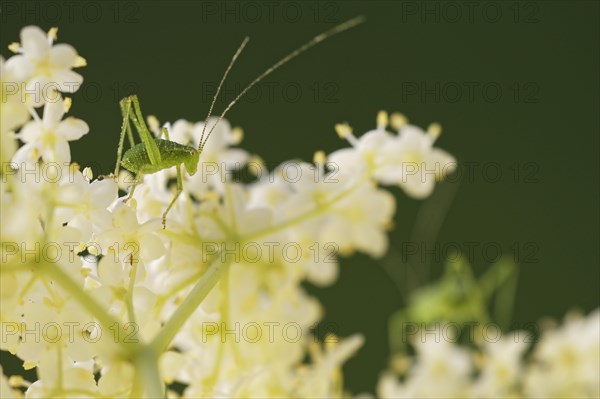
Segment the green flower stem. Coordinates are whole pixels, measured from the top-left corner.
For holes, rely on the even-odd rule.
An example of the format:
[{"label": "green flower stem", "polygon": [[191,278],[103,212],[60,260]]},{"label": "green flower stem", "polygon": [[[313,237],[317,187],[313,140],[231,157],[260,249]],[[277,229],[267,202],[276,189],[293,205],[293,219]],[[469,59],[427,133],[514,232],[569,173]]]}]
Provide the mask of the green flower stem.
[{"label": "green flower stem", "polygon": [[175,336],[181,329],[188,319],[207,296],[220,279],[223,274],[229,267],[229,262],[221,263],[218,256],[209,267],[184,301],[166,323],[151,344],[151,346],[156,353],[161,353],[166,350]]},{"label": "green flower stem", "polygon": [[[210,392],[214,392],[214,388],[217,381],[218,375],[221,369],[221,366],[226,345],[224,343],[218,346],[215,363],[211,373],[203,382],[204,385],[210,387]],[[229,301],[229,270],[222,277],[222,281],[220,287],[223,298],[220,304],[221,314],[221,321],[224,323],[228,323]]]},{"label": "green flower stem", "polygon": [[138,262],[133,262],[132,260],[131,265],[130,274],[130,278],[127,295],[127,300],[126,298],[128,317],[130,323],[136,323],[134,304],[133,293],[136,280]]},{"label": "green flower stem", "polygon": [[36,265],[36,271],[40,271],[45,275],[53,280],[72,295],[78,302],[82,306],[90,312],[99,322],[104,329],[108,330],[118,322],[115,318],[110,315],[106,310],[87,293],[69,276],[59,267],[55,264],[51,264],[46,262],[43,262]]},{"label": "green flower stem", "polygon": [[242,238],[240,242],[245,243],[250,242],[266,235],[272,234],[301,223],[319,215],[329,210],[334,205],[352,193],[364,183],[369,180],[370,175],[366,174],[360,178],[347,190],[340,193],[333,197],[326,204],[321,204],[310,210],[304,213],[280,223],[276,225],[270,226],[258,231],[250,233]]},{"label": "green flower stem", "polygon": [[[143,381],[154,384],[148,387],[147,394],[153,397],[162,395],[163,384],[157,367],[158,361],[156,355],[144,355],[151,347],[152,353],[162,353],[167,350],[172,340],[221,278],[229,270],[229,262],[221,263],[219,257],[217,256],[186,298],[167,322],[147,349],[143,350],[136,358],[136,363],[141,368],[135,379],[139,379],[136,385]],[[347,196],[367,180],[368,175],[359,180],[347,190],[335,196],[327,203],[317,207],[305,213],[280,224],[251,234],[240,240],[235,237],[228,237],[231,241],[246,242],[263,235],[278,231],[302,222],[326,211],[333,205]],[[144,356],[150,358],[144,360]],[[157,380],[161,386],[156,383]]]},{"label": "green flower stem", "polygon": [[[202,271],[198,271],[191,276],[177,283],[166,293],[158,297],[157,302],[156,308],[161,310],[164,305],[166,301],[173,297],[176,293],[190,285],[196,281],[201,278],[204,273]],[[221,255],[219,254],[215,255],[217,256],[213,256],[209,263],[211,263]]]},{"label": "green flower stem", "polygon": [[141,370],[139,370],[136,366],[134,373],[134,378],[133,382],[132,387],[129,393],[129,398],[131,399],[135,399],[142,398],[144,393],[143,391],[144,383],[143,378],[141,375]]},{"label": "green flower stem", "polygon": [[[176,311],[163,327],[152,343],[151,345],[157,353],[161,353],[166,350],[175,336],[183,326],[187,320],[213,288],[219,280],[222,275],[228,268],[229,264],[227,263],[220,264],[217,257],[202,276],[200,280]],[[326,211],[332,206],[350,194],[371,177],[367,174],[360,178],[347,190],[335,196],[327,203],[310,210],[298,216],[274,226],[252,233],[240,239],[233,240],[240,242],[248,242],[261,236],[273,233],[302,222],[318,215]],[[228,237],[231,239],[237,237]]]},{"label": "green flower stem", "polygon": [[[142,349],[135,357],[134,361],[138,369],[135,385],[143,384],[146,388],[146,397],[164,397],[164,386],[158,368],[158,358],[156,354],[165,352],[176,335],[206,297],[229,268],[230,262],[220,263],[219,257],[217,256],[186,298],[166,323],[150,345]],[[365,175],[347,190],[335,196],[328,202],[280,224],[250,234],[242,239],[237,239],[233,241],[246,242],[264,235],[273,233],[302,222],[318,215],[330,209],[333,205],[349,195],[368,179]],[[227,237],[230,239],[238,237]]]},{"label": "green flower stem", "polygon": [[156,351],[150,346],[143,346],[136,354],[133,361],[136,371],[136,380],[134,383],[134,387],[142,386],[145,393],[143,397],[146,398],[165,398],[165,386],[160,375],[159,366],[159,357]]}]

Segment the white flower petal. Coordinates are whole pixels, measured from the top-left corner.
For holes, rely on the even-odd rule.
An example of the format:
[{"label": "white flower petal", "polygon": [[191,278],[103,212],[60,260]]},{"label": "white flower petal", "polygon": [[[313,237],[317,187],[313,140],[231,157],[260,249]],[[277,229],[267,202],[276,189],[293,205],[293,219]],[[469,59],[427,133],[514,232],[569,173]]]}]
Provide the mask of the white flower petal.
[{"label": "white flower petal", "polygon": [[187,145],[193,139],[192,132],[193,127],[192,123],[184,119],[179,119],[174,122],[169,130],[170,139],[181,144]]},{"label": "white flower petal", "polygon": [[61,137],[68,141],[77,140],[89,132],[89,127],[85,121],[72,117],[68,117],[68,118],[59,123],[55,130],[56,135]]},{"label": "white flower petal", "polygon": [[97,206],[106,208],[117,198],[118,190],[117,184],[114,180],[110,179],[105,179],[103,180],[97,180],[93,181],[90,185],[91,197],[91,203]]},{"label": "white flower petal", "polygon": [[227,172],[229,172],[234,169],[238,169],[243,167],[248,161],[250,157],[249,153],[244,150],[236,148],[232,148],[224,151],[219,155],[219,167],[226,166]]},{"label": "white flower petal", "polygon": [[152,260],[157,258],[163,255],[165,251],[164,245],[160,239],[154,234],[145,234],[139,238],[140,250],[140,255],[142,259],[147,260]]},{"label": "white flower petal", "polygon": [[440,174],[441,175],[437,176],[438,180],[444,178],[450,174],[455,170],[457,166],[456,159],[452,155],[445,151],[437,148],[432,150],[431,157],[431,161],[435,167],[435,170],[440,170]]},{"label": "white flower petal", "polygon": [[77,73],[73,71],[66,69],[52,69],[50,80],[59,87],[61,92],[69,93],[73,93],[77,91],[80,87],[83,81],[83,77]]},{"label": "white flower petal", "polygon": [[416,174],[404,176],[402,181],[399,186],[404,190],[406,194],[413,198],[418,199],[423,199],[428,197],[433,191],[435,185],[435,181],[430,174],[426,178],[422,178],[421,173]]},{"label": "white flower petal", "polygon": [[[0,103],[0,131],[3,134],[14,130],[26,123],[31,117],[25,105],[24,101],[21,97],[21,93],[17,93],[11,96],[10,94],[2,93],[7,97],[3,98],[7,101]],[[2,82],[3,84],[7,82]]]},{"label": "white flower petal", "polygon": [[19,148],[14,155],[11,162],[15,163],[20,168],[23,164],[30,163],[37,161],[38,157],[34,159],[31,156],[37,148],[36,144],[26,144]]},{"label": "white flower petal", "polygon": [[[20,83],[25,81],[29,79],[36,69],[29,59],[22,55],[15,55],[7,60],[4,64],[2,74],[4,75],[2,80],[5,85],[7,81],[8,82],[13,82]],[[8,80],[5,78],[8,77]]]},{"label": "white flower petal", "polygon": [[328,260],[318,263],[311,263],[307,266],[308,268],[308,272],[307,279],[314,284],[321,287],[329,286],[330,285],[337,280],[339,273],[339,267],[337,263],[330,260]]},{"label": "white flower petal", "polygon": [[384,147],[388,142],[394,139],[394,136],[382,129],[375,130],[371,130],[360,137],[359,142],[359,146],[361,150],[375,151],[380,149]]},{"label": "white flower petal", "polygon": [[362,156],[359,151],[354,148],[347,148],[345,149],[337,150],[330,154],[327,159],[328,163],[334,165],[337,170],[346,173],[355,173],[366,170],[366,165]]},{"label": "white flower petal", "polygon": [[24,126],[19,132],[18,137],[21,141],[25,143],[29,143],[39,139],[43,132],[42,128],[43,128],[42,124],[36,121],[31,121]]},{"label": "white flower petal", "polygon": [[58,126],[61,120],[65,113],[65,107],[63,101],[57,101],[47,102],[44,108],[42,123],[43,121],[43,128],[47,130],[51,130]]},{"label": "white flower petal", "polygon": [[48,102],[55,102],[60,101],[60,94],[55,90],[59,88],[56,84],[49,81],[47,76],[43,75],[35,75],[30,79],[28,80],[25,87],[25,91],[27,103],[37,107],[41,106]]},{"label": "white flower petal", "polygon": [[75,49],[70,45],[66,44],[58,44],[53,46],[50,50],[50,64],[58,69],[69,69],[74,67],[77,57],[77,53]]},{"label": "white flower petal", "polygon": [[38,60],[46,56],[51,47],[48,41],[46,33],[36,26],[27,26],[21,30],[21,44],[24,52],[28,58]]},{"label": "white flower petal", "polygon": [[400,131],[398,136],[402,140],[413,145],[417,145],[420,146],[422,142],[426,141],[424,142],[431,144],[431,140],[430,136],[425,133],[420,127],[413,125],[405,125]]},{"label": "white flower petal", "polygon": [[358,248],[375,258],[379,258],[386,254],[388,243],[388,237],[379,227],[371,225],[365,225],[358,229],[354,229],[354,238],[356,241]]}]

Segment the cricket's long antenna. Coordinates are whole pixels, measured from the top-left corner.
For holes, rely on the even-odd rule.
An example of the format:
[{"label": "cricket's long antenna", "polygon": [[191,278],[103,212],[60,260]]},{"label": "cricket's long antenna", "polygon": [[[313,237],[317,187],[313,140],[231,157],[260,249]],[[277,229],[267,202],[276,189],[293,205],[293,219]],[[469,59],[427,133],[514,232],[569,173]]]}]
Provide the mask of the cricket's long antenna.
[{"label": "cricket's long antenna", "polygon": [[233,56],[221,80],[216,92],[214,96],[207,115],[204,125],[199,143],[198,149],[200,150],[203,146],[203,140],[206,129],[208,122],[209,117],[210,117],[215,104],[222,87],[232,67],[244,48],[249,41],[249,37],[247,35]]},{"label": "cricket's long antenna", "polygon": [[214,129],[236,102],[252,88],[256,84],[264,78],[289,61],[315,45],[336,34],[354,27],[362,23],[367,19],[363,16],[358,16],[347,21],[327,31],[316,36],[308,42],[287,55],[273,65],[260,75],[253,81],[228,105],[215,123],[211,128],[204,141],[200,144],[199,149],[201,151],[208,140]]}]

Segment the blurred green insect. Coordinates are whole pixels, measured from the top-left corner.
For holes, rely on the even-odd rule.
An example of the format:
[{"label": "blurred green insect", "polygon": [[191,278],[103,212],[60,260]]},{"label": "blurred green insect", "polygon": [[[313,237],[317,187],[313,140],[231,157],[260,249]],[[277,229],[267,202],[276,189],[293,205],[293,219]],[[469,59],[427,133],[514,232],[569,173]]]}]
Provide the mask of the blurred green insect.
[{"label": "blurred green insect", "polygon": [[[343,23],[317,36],[284,57],[260,75],[245,88],[239,94],[225,109],[205,136],[207,123],[205,123],[198,147],[189,146],[170,141],[168,129],[164,126],[160,131],[158,138],[154,138],[146,125],[137,96],[133,95],[120,100],[120,106],[123,118],[114,176],[118,177],[120,166],[135,174],[134,181],[126,201],[132,198],[135,189],[144,174],[152,174],[174,166],[177,174],[177,191],[162,216],[163,228],[166,228],[166,217],[183,189],[183,181],[181,167],[182,163],[190,176],[194,175],[197,171],[200,155],[205,145],[215,128],[234,104],[256,84],[278,68],[306,50],[329,37],[365,22],[364,16],[359,16]],[[206,122],[210,116],[223,84],[231,68],[249,40],[247,36],[232,58],[221,80],[209,109]],[[135,144],[131,127],[132,123],[141,139],[141,143]],[[130,148],[123,155],[124,138],[127,133]]]}]

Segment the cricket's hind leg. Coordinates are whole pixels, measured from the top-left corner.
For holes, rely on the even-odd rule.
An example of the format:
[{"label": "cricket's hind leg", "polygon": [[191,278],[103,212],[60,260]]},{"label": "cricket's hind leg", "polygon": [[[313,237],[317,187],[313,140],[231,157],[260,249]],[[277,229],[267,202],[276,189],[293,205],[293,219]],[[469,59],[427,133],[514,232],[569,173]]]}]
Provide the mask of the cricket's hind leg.
[{"label": "cricket's hind leg", "polygon": [[127,97],[123,99],[119,103],[123,119],[122,126],[120,134],[119,143],[117,154],[117,159],[115,167],[114,174],[115,178],[118,178],[118,175],[122,158],[124,143],[125,134],[127,134],[129,141],[130,147],[133,147],[135,144],[131,127],[130,121],[130,117],[132,106],[132,102],[131,97]]},{"label": "cricket's hind leg", "polygon": [[[183,179],[181,169],[181,165],[177,165],[176,167],[177,175],[177,190],[173,198],[166,209],[162,216],[162,219],[163,229],[166,229],[166,218],[169,212],[182,192],[183,190]],[[168,134],[167,132],[167,136],[168,138]]]}]

